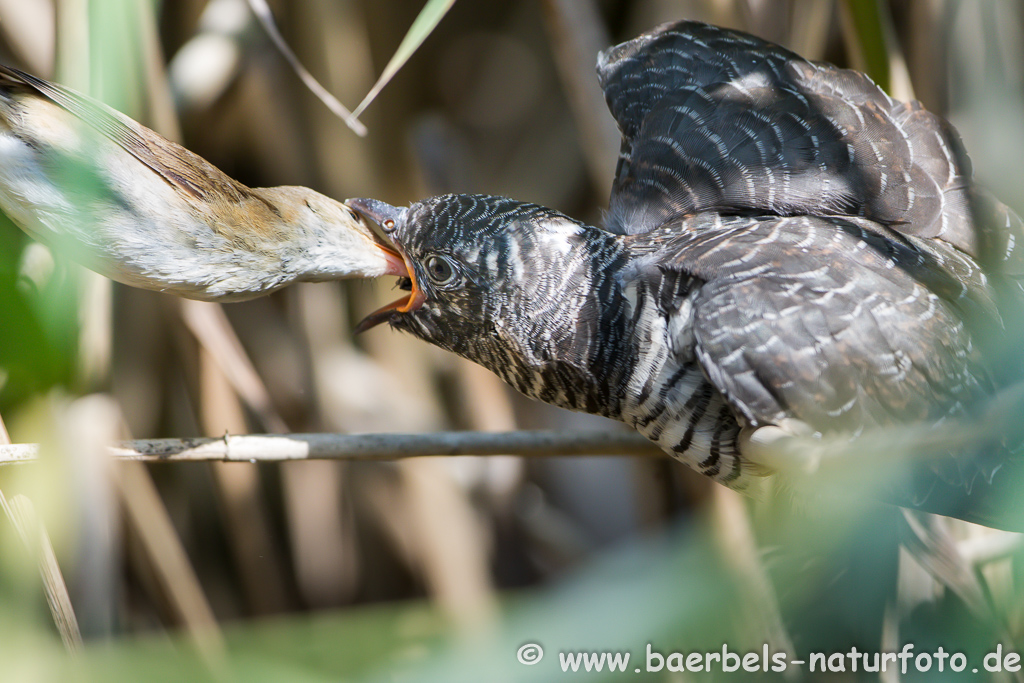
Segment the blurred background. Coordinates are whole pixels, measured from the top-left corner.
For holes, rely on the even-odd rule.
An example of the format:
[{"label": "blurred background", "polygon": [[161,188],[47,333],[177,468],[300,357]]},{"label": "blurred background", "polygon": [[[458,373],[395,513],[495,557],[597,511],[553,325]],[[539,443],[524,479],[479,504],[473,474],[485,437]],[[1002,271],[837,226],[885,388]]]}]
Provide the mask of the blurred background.
[{"label": "blurred background", "polygon": [[[1018,538],[972,527],[819,501],[794,514],[739,500],[667,458],[413,458],[392,463],[183,464],[106,466],[94,456],[108,439],[261,433],[619,428],[610,422],[530,403],[479,367],[382,327],[354,339],[353,323],[395,297],[392,281],[302,284],[254,301],[218,307],[114,285],[45,250],[0,215],[0,412],[14,443],[44,443],[40,463],[0,467],[0,491],[33,506],[52,540],[85,643],[84,656],[65,658],[34,561],[8,519],[0,521],[0,674],[2,680],[204,680],[535,680],[560,677],[559,650],[630,650],[638,663],[648,642],[663,652],[720,649],[801,653],[822,649],[898,650],[904,642],[970,653],[975,666],[998,640],[1011,650],[1023,626]],[[370,134],[359,138],[306,89],[255,18],[245,0],[0,0],[0,60],[93,95],[194,151],[249,186],[306,185],[337,199],[370,196],[400,205],[447,191],[500,194],[545,205],[599,224],[614,170],[619,138],[593,74],[597,51],[669,20],[699,19],[756,33],[809,57],[864,70],[896,97],[919,100],[957,125],[980,180],[1020,213],[1024,208],[1024,3],[945,0],[550,0],[457,2],[362,117]],[[363,98],[423,7],[419,0],[282,0],[268,3],[283,36],[314,77],[350,108]],[[548,655],[535,667],[518,663],[516,650],[528,641],[542,644]],[[660,672],[655,679],[681,681],[708,675]],[[843,680],[880,678],[860,670]]]}]

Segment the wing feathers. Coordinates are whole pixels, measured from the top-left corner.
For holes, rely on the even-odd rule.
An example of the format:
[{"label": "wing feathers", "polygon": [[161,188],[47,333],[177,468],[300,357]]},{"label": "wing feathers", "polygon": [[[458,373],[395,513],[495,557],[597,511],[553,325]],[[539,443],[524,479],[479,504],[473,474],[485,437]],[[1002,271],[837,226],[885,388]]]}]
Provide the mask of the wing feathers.
[{"label": "wing feathers", "polygon": [[623,135],[621,159],[611,196],[608,229],[630,235],[654,229],[666,220],[703,211],[788,215],[836,213],[869,218],[911,236],[938,237],[969,254],[977,256],[977,241],[968,205],[970,166],[956,133],[949,124],[914,103],[894,102],[863,74],[805,60],[783,48],[747,35],[690,21],[665,26],[602,54],[597,71],[610,109]]}]

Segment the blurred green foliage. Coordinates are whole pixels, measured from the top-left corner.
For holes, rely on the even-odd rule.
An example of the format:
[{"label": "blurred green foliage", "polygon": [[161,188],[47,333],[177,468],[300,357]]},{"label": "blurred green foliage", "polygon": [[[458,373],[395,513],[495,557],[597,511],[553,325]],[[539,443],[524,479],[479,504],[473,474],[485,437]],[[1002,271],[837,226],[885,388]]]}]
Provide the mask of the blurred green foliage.
[{"label": "blurred green foliage", "polygon": [[70,386],[73,382],[77,347],[77,303],[74,284],[63,265],[58,263],[55,277],[47,278],[39,290],[34,281],[23,276],[20,271],[23,249],[28,239],[5,215],[0,214],[0,369],[3,380],[0,384],[0,415],[18,406],[32,396],[46,391],[56,385]]}]

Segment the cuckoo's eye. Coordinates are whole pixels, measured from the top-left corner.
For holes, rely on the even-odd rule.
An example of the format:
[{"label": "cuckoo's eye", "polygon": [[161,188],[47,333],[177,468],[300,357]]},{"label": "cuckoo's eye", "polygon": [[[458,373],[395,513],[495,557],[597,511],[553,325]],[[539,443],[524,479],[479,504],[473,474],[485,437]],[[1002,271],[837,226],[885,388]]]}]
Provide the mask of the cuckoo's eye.
[{"label": "cuckoo's eye", "polygon": [[436,254],[427,257],[424,262],[427,274],[433,283],[439,286],[444,286],[452,284],[456,280],[458,271],[456,265],[450,258]]}]

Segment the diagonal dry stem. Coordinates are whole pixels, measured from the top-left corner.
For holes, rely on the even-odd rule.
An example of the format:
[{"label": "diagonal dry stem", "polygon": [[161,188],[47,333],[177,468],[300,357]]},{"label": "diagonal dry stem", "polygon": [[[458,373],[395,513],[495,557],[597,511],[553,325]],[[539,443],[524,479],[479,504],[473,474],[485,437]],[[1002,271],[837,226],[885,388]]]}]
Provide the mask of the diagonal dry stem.
[{"label": "diagonal dry stem", "polygon": [[64,578],[59,566],[50,538],[37,514],[31,501],[24,495],[15,495],[9,503],[0,491],[0,506],[17,531],[22,541],[31,555],[35,557],[39,570],[47,603],[66,649],[74,655],[82,648],[82,637]]}]

